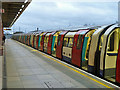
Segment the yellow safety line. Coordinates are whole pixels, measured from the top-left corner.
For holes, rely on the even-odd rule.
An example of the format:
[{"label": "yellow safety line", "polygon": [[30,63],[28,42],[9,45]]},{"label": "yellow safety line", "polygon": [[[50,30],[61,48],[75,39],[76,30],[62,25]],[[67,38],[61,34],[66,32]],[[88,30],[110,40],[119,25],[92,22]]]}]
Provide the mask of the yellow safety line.
[{"label": "yellow safety line", "polygon": [[94,81],[95,82],[99,83],[99,84],[104,86],[108,88],[112,88],[110,89],[115,90],[113,88],[101,82],[96,80],[97,79],[93,79],[92,77],[86,75],[81,72],[70,67],[54,59],[49,56],[47,56],[39,51],[32,48],[26,45],[19,42],[21,44],[27,47],[33,51],[37,52],[44,56],[45,57],[46,57],[64,66],[72,70],[77,73],[81,74],[81,75],[86,77]]}]

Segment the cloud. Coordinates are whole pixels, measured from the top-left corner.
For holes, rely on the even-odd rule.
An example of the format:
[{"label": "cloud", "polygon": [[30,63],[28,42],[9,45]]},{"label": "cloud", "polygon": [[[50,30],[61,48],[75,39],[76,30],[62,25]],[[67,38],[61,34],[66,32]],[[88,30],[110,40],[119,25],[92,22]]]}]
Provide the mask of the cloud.
[{"label": "cloud", "polygon": [[113,22],[117,21],[117,3],[115,2],[95,2],[75,2],[38,2],[33,0],[33,1],[25,11],[20,17],[17,21],[13,27],[13,28],[17,30],[21,27],[21,30],[25,31],[26,30],[28,32],[34,30],[38,27],[41,29],[46,30],[50,29],[54,30],[56,29],[65,28],[69,26],[75,27],[86,24],[94,24],[99,25],[104,24],[115,23]]}]

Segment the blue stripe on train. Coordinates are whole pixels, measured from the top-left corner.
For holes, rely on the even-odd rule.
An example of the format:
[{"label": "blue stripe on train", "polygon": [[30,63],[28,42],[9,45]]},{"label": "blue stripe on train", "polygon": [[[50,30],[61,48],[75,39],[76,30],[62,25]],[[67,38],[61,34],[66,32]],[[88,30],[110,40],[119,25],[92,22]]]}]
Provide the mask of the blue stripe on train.
[{"label": "blue stripe on train", "polygon": [[85,55],[87,46],[87,42],[89,38],[90,37],[85,37],[83,45],[82,54],[82,61],[85,61]]}]

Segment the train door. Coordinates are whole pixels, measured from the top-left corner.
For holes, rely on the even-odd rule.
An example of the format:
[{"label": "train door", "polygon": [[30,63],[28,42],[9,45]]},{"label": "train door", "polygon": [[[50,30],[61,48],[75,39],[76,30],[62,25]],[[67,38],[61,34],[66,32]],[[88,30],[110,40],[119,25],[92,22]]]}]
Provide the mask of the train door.
[{"label": "train door", "polygon": [[44,51],[44,43],[45,35],[48,33],[44,33],[41,37],[40,46],[40,50],[43,51]]},{"label": "train door", "polygon": [[81,55],[83,42],[83,38],[86,32],[90,31],[88,30],[81,30],[77,32],[74,37],[73,47],[72,52],[72,64],[73,64],[80,67],[81,63]]},{"label": "train door", "polygon": [[23,35],[23,43],[25,43],[25,35]]},{"label": "train door", "polygon": [[51,52],[52,50],[52,55],[56,57],[56,48],[58,40],[58,37],[61,31],[56,32],[53,36],[52,43]]},{"label": "train door", "polygon": [[117,58],[119,46],[119,28],[115,28],[116,26],[116,25],[107,30],[105,34],[104,35],[103,44],[100,60],[100,76],[108,80],[115,82],[116,76],[116,72],[117,72],[116,70]]},{"label": "train door", "polygon": [[30,46],[31,35],[29,35],[29,39],[28,44]]},{"label": "train door", "polygon": [[30,37],[31,36],[27,35],[27,40],[28,38],[27,45],[29,45],[29,41]]},{"label": "train door", "polygon": [[44,41],[44,52],[48,53],[47,52],[47,49],[48,45],[49,37],[51,33],[47,33],[45,36]]},{"label": "train door", "polygon": [[34,43],[33,47],[35,48],[36,47],[36,43],[37,35],[35,33],[34,38]]},{"label": "train door", "polygon": [[30,38],[30,46],[32,46],[33,35],[31,33]]},{"label": "train door", "polygon": [[21,34],[19,37],[19,41],[21,41]]},{"label": "train door", "polygon": [[92,35],[95,31],[96,30],[90,30],[85,36],[84,38],[82,50],[82,55],[81,64],[81,68],[85,70],[89,69],[87,68],[88,66],[88,57],[90,44],[91,39]]},{"label": "train door", "polygon": [[40,50],[41,46],[42,37],[44,33],[44,32],[39,35],[38,44],[38,50]]},{"label": "train door", "polygon": [[37,34],[36,46],[35,48],[38,49],[38,43],[40,35],[40,34],[41,33]]},{"label": "train door", "polygon": [[65,35],[64,39],[63,48],[62,56],[62,60],[66,61],[67,62],[71,63],[72,57],[72,51],[73,45],[74,35],[77,33],[75,32],[69,32]]},{"label": "train door", "polygon": [[100,46],[102,43],[102,39],[101,39],[103,34],[105,33],[105,32],[111,25],[107,26],[104,26],[95,31],[93,35],[92,36],[92,40],[91,41],[89,53],[88,60],[88,71],[93,74],[98,75],[99,75],[99,72],[100,68],[99,70],[100,64],[100,60],[101,46]]},{"label": "train door", "polygon": [[27,44],[28,38],[27,40],[27,35],[25,35],[25,44]]},{"label": "train door", "polygon": [[47,53],[50,54],[51,54],[52,50],[51,52],[52,46],[53,35],[57,32],[55,31],[56,32],[52,32],[49,36],[48,44],[47,49]]},{"label": "train door", "polygon": [[56,57],[60,59],[62,59],[62,51],[64,38],[65,34],[67,34],[68,31],[64,31],[60,33],[58,37],[58,40],[56,48]]},{"label": "train door", "polygon": [[32,46],[34,49],[34,44],[35,40],[34,42],[35,38],[35,33],[33,36]]},{"label": "train door", "polygon": [[25,36],[25,45],[27,42],[27,33]]},{"label": "train door", "polygon": [[21,35],[21,43],[23,40],[23,35]]}]

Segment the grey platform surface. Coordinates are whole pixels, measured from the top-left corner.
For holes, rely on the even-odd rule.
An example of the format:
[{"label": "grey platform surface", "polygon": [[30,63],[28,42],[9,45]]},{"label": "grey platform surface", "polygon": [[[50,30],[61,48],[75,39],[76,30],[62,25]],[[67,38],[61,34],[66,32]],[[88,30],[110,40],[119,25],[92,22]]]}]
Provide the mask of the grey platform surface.
[{"label": "grey platform surface", "polygon": [[[7,88],[107,88],[102,85],[81,75],[66,67],[45,57],[38,53],[33,51],[25,46],[13,40],[8,39],[7,41],[6,39],[6,46],[5,44],[6,50],[6,71],[7,78],[6,82]],[[97,80],[108,86],[112,87],[114,87],[106,83],[99,80]]]}]

